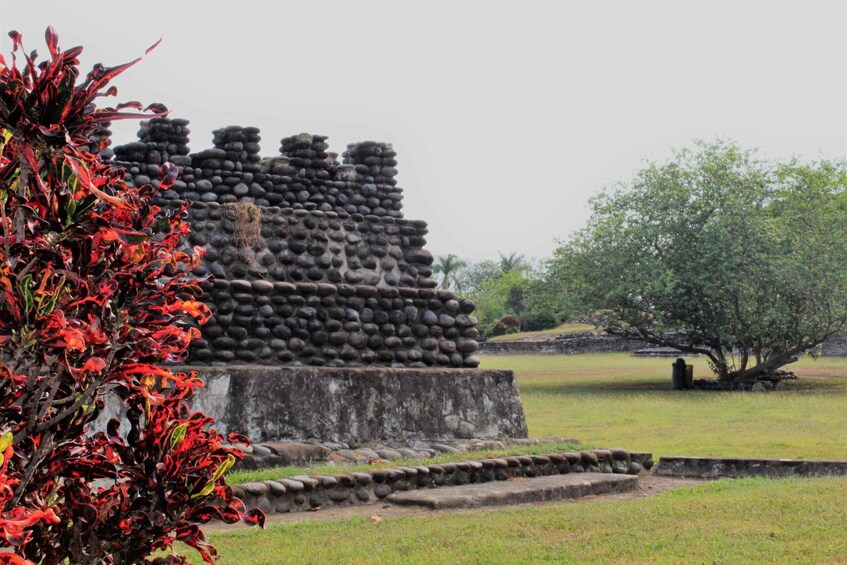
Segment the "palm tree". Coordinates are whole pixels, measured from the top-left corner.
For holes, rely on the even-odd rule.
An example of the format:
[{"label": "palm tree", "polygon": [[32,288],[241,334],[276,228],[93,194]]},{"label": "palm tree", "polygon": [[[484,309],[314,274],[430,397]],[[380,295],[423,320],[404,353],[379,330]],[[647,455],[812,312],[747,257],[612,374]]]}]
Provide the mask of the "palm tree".
[{"label": "palm tree", "polygon": [[467,266],[466,262],[460,259],[455,254],[449,254],[445,256],[439,256],[433,267],[433,272],[442,275],[440,286],[443,289],[449,289],[455,282],[455,274],[461,269]]},{"label": "palm tree", "polygon": [[499,263],[500,269],[504,273],[515,269],[520,270],[527,268],[529,266],[524,255],[517,253],[513,253],[506,255],[498,252],[500,259]]}]

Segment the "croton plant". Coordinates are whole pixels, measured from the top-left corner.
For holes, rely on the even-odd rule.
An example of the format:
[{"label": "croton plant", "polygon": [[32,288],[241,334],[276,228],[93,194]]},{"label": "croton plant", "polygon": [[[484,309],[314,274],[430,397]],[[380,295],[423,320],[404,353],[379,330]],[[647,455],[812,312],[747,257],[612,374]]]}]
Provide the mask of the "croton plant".
[{"label": "croton plant", "polygon": [[[178,541],[196,549],[206,562],[213,563],[217,552],[206,542],[198,524],[211,520],[263,522],[261,511],[247,511],[225,483],[224,474],[243,453],[224,444],[246,439],[219,436],[206,415],[191,410],[187,401],[202,384],[194,373],[174,373],[159,363],[182,359],[209,313],[200,298],[199,282],[189,275],[203,251],[181,252],[177,246],[188,230],[185,208],[168,212],[155,205],[156,192],[168,188],[177,175],[174,165],[163,165],[157,186],[126,186],[123,172],[100,159],[91,138],[103,122],[126,118],[165,116],[168,110],[160,104],[143,105],[133,101],[101,109],[96,99],[117,94],[109,81],[139,60],[111,68],[97,65],[80,81],[79,63],[80,47],[61,51],[55,30],[47,28],[48,59],[37,64],[37,53],[25,54],[20,33],[10,32],[13,43],[10,62],[0,56],[0,511],[0,564],[37,563],[146,563],[159,552],[158,562],[187,563],[173,543]],[[103,407],[105,394],[115,395],[126,407],[126,417],[93,434],[88,428]]]}]

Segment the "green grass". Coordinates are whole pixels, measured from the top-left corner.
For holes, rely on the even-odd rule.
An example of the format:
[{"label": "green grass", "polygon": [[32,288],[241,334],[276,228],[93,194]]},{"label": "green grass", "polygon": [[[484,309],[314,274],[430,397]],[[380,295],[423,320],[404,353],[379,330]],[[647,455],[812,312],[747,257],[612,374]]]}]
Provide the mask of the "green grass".
[{"label": "green grass", "polygon": [[453,461],[475,460],[513,455],[555,453],[569,451],[580,451],[590,447],[583,444],[559,443],[542,443],[537,445],[519,446],[509,446],[501,450],[485,450],[469,451],[461,453],[445,453],[428,459],[412,459],[402,458],[397,460],[371,464],[355,465],[322,465],[307,467],[281,467],[253,470],[236,470],[227,475],[227,481],[230,485],[253,481],[272,480],[300,475],[318,476],[323,475],[333,475],[364,471],[372,471],[378,469],[435,464]]},{"label": "green grass", "polygon": [[736,481],[725,480],[690,488],[680,489],[637,500],[588,502],[486,512],[390,519],[376,524],[364,517],[327,522],[275,524],[264,531],[253,529],[213,533],[210,540],[223,554],[222,564],[333,563],[493,563],[636,562],[646,563],[765,562],[844,562],[847,549],[847,479],[785,480],[748,479]]},{"label": "green grass", "polygon": [[[671,359],[634,358],[627,354],[586,355],[483,356],[482,368],[512,368],[515,372],[532,437],[573,437],[591,445],[649,451],[657,455],[734,456],[847,459],[847,359],[804,359],[790,366],[801,379],[786,382],[783,389],[767,393],[688,391],[671,391]],[[705,359],[692,359],[696,378],[711,377]]]},{"label": "green grass", "polygon": [[488,341],[494,343],[498,342],[519,341],[529,338],[534,338],[544,336],[550,337],[581,332],[594,331],[597,329],[594,325],[578,323],[564,323],[555,328],[546,330],[514,333],[489,338]]}]

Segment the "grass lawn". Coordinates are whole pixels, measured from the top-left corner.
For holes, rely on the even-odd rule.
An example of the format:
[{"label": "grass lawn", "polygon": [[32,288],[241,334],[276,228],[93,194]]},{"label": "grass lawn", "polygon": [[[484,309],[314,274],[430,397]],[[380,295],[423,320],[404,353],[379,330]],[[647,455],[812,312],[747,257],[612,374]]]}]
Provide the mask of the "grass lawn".
[{"label": "grass lawn", "polygon": [[494,511],[391,519],[376,524],[364,517],[327,522],[275,524],[264,531],[253,529],[213,534],[210,539],[224,556],[222,564],[333,563],[494,563],[635,562],[647,563],[844,562],[847,551],[847,479],[781,480],[748,479],[736,481],[726,480],[667,492],[639,500],[586,502]]},{"label": "grass lawn", "polygon": [[547,337],[553,337],[560,335],[582,332],[593,331],[597,329],[594,325],[578,323],[564,323],[552,329],[537,331],[533,331],[514,333],[489,338],[488,341],[494,343],[498,342],[521,341],[528,338]]},{"label": "grass lawn", "polygon": [[[847,562],[847,479],[781,480],[725,480],[636,500],[569,503],[541,507],[391,519],[375,524],[366,519],[272,525],[266,532],[254,529],[213,533],[211,540],[225,556],[220,563],[390,563],[669,562]],[[656,455],[708,455],[846,459],[847,451],[847,359],[804,360],[791,366],[801,380],[786,383],[782,390],[766,393],[672,391],[670,387],[671,359],[633,358],[625,354],[564,356],[483,356],[482,368],[514,368],[533,437],[575,437],[590,445],[652,451]],[[695,377],[709,376],[705,360],[695,359]]]},{"label": "grass lawn", "polygon": [[[598,354],[594,355],[560,355],[483,356],[482,368],[513,368],[527,416],[530,435],[534,437],[574,437],[592,445],[650,451],[657,455],[681,455],[801,458],[847,458],[847,366],[847,359],[805,359],[789,366],[801,379],[786,382],[781,390],[765,393],[671,391],[671,359],[634,358],[627,354]],[[694,365],[695,378],[711,376],[705,358],[688,360]]]}]

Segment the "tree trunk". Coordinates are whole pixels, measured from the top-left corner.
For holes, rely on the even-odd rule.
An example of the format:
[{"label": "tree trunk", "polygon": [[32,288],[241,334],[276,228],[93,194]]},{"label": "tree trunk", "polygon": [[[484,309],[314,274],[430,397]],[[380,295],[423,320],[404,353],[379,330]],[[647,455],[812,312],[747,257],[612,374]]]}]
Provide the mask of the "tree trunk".
[{"label": "tree trunk", "polygon": [[759,376],[776,370],[783,366],[798,361],[797,355],[781,355],[772,359],[745,370],[736,371],[728,375],[728,379],[738,384],[755,382]]}]

